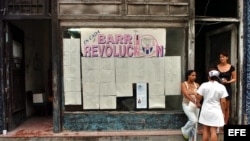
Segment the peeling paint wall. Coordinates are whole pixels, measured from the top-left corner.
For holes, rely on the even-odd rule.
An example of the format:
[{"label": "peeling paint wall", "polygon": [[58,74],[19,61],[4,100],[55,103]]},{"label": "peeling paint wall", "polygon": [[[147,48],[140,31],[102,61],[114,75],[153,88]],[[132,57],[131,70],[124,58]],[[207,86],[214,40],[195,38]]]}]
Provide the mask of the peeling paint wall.
[{"label": "peeling paint wall", "polygon": [[115,112],[111,113],[103,112],[87,112],[85,113],[79,113],[71,114],[73,113],[65,114],[64,115],[64,129],[68,130],[77,131],[100,131],[123,130],[140,130],[173,129],[180,129],[185,123],[187,119],[185,115],[181,112],[172,113],[160,112],[151,112],[125,113]]}]

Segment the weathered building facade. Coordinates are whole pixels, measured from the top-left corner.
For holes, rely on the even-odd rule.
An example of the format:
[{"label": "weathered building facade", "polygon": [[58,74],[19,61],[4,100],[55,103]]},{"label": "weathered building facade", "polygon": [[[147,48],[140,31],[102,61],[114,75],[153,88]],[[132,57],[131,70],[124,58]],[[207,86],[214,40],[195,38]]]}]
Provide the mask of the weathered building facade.
[{"label": "weathered building facade", "polygon": [[[248,47],[249,49],[248,28],[249,2],[237,0],[207,0],[203,1],[195,0],[85,0],[23,0],[19,1],[13,0],[1,1],[0,30],[1,35],[0,50],[1,87],[0,96],[0,130],[6,129],[12,130],[36,112],[35,105],[46,106],[53,104],[52,112],[54,132],[60,132],[65,129],[78,131],[125,130],[160,129],[178,129],[185,123],[186,119],[181,106],[182,96],[180,92],[180,82],[184,80],[184,72],[189,69],[195,69],[198,73],[198,83],[206,81],[206,69],[217,63],[219,52],[224,50],[230,53],[230,63],[236,66],[238,82],[232,86],[234,92],[231,109],[231,116],[230,123],[235,124],[246,124],[250,122],[248,76],[250,70],[248,66],[249,62]],[[36,97],[35,94],[42,94],[42,97]]]}]

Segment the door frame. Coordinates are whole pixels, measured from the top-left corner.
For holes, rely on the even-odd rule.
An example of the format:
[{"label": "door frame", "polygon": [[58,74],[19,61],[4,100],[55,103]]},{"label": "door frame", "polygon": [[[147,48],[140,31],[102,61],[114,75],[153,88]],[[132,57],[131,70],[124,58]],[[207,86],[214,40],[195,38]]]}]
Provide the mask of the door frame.
[{"label": "door frame", "polygon": [[229,58],[230,56],[230,63],[235,66],[237,66],[237,45],[238,47],[237,41],[238,37],[237,39],[237,28],[235,24],[231,24],[226,26],[225,26],[218,29],[213,30],[207,33],[206,36],[206,56],[207,54],[206,61],[206,68],[209,68],[209,64],[210,60],[209,60],[211,56],[210,51],[211,41],[210,43],[209,37],[217,35],[222,33],[225,32],[231,31],[231,46],[230,50],[231,50],[230,54]]},{"label": "door frame", "polygon": [[[211,47],[210,49],[211,45],[210,37],[213,36],[224,33],[229,31],[231,33],[230,48],[229,56],[230,62],[234,67],[235,65],[236,72],[238,72],[238,33],[237,26],[234,24],[230,24],[228,25],[223,27],[207,32],[206,37],[206,52],[205,65],[207,69],[209,68],[211,64],[210,60],[212,55],[210,53]],[[230,107],[230,121],[235,124],[237,123],[237,112],[238,106],[237,97],[238,93],[237,86],[238,81],[237,79],[236,83],[232,84],[232,97]],[[218,59],[218,56],[217,57]]]},{"label": "door frame", "polygon": [[2,40],[0,40],[0,71],[1,69],[0,74],[0,91],[1,89],[0,94],[1,94],[0,97],[0,102],[1,102],[0,106],[2,110],[0,114],[0,119],[2,124],[0,124],[0,133],[2,133],[2,131],[6,129],[7,125],[6,124],[6,117],[5,104],[6,106],[5,98],[7,89],[5,89],[5,85],[6,81],[5,76],[5,51],[4,53],[5,49],[5,37],[4,39],[5,35],[4,28],[5,22],[1,20],[0,21],[0,34],[2,38]]}]

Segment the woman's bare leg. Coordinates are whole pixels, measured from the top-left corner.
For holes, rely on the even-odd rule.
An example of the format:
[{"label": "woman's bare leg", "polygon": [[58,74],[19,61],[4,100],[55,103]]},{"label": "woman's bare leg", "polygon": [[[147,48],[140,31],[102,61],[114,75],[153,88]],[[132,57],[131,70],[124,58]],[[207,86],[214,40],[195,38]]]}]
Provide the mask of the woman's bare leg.
[{"label": "woman's bare leg", "polygon": [[225,125],[227,125],[229,120],[230,112],[230,100],[226,100],[225,113]]},{"label": "woman's bare leg", "polygon": [[210,137],[211,141],[217,141],[217,128],[219,127],[210,127]]},{"label": "woman's bare leg", "polygon": [[209,132],[210,127],[205,125],[203,125],[203,132],[202,141],[208,141],[209,137],[209,136],[210,132],[209,134],[210,130]]}]

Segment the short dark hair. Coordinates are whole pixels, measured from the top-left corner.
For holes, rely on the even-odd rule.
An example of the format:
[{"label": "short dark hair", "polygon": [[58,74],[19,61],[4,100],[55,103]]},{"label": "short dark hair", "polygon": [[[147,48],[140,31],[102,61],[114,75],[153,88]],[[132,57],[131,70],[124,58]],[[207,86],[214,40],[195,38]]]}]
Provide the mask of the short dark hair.
[{"label": "short dark hair", "polygon": [[229,56],[228,52],[224,51],[221,51],[219,55],[223,55],[224,56],[229,57]]}]

